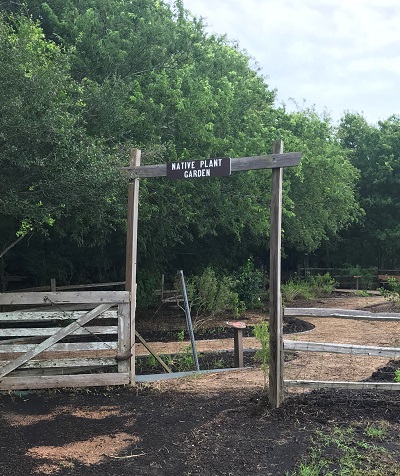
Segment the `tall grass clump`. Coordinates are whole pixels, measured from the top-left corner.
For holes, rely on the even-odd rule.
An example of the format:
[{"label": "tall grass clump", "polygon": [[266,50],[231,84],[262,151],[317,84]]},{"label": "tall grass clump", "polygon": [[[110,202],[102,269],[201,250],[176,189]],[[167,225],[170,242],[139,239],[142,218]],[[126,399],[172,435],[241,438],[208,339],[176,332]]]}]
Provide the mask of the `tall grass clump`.
[{"label": "tall grass clump", "polygon": [[297,299],[311,299],[330,295],[334,291],[336,284],[335,280],[331,277],[329,273],[323,275],[309,276],[306,279],[302,280],[298,277],[289,279],[286,284],[283,284],[281,288],[283,303],[289,303],[294,301]]},{"label": "tall grass clump", "polygon": [[255,360],[260,363],[260,366],[263,373],[264,379],[264,389],[267,385],[268,367],[270,357],[269,338],[269,327],[267,321],[262,321],[255,325],[253,329],[253,334],[259,341],[261,345],[261,349],[257,350],[255,354]]}]

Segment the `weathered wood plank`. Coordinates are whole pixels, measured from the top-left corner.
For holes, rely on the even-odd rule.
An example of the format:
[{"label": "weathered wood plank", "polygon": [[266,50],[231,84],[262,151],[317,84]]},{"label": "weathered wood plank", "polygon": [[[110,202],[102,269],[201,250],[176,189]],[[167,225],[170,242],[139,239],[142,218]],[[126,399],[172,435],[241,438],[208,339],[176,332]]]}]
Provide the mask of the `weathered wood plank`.
[{"label": "weathered wood plank", "polygon": [[[53,335],[60,330],[60,327],[51,327],[47,328],[18,328],[0,329],[0,337],[12,337],[35,336],[49,336]],[[118,326],[87,326],[83,328],[79,328],[69,334],[72,335],[84,335],[89,336],[92,334],[118,334]],[[0,341],[0,345],[4,342]]]},{"label": "weathered wood plank", "polygon": [[20,356],[12,362],[0,369],[0,379],[24,363],[50,347],[74,331],[78,329],[103,312],[110,308],[113,304],[102,304],[86,314],[76,321],[61,329],[55,334],[26,352],[25,354]]},{"label": "weathered wood plank", "polygon": [[[100,357],[96,358],[79,358],[63,359],[41,360],[31,360],[20,366],[20,369],[51,368],[57,369],[62,368],[85,367],[96,367],[111,366],[116,365],[116,361],[114,357]],[[4,366],[10,362],[6,360],[7,361],[0,361],[0,366]]]},{"label": "weathered wood plank", "polygon": [[[275,153],[263,156],[232,158],[231,161],[231,172],[265,169],[270,168],[268,169],[287,167],[297,166],[300,162],[302,154],[298,152],[294,152],[292,153]],[[166,176],[167,172],[167,164],[155,164],[136,167],[131,165],[127,167],[121,168],[132,178],[145,178]]]},{"label": "weathered wood plank", "polygon": [[347,389],[362,390],[364,389],[369,390],[373,389],[378,390],[400,390],[400,383],[366,382],[356,382],[334,381],[323,381],[301,380],[284,380],[285,387],[319,388],[338,388]]},{"label": "weathered wood plank", "polygon": [[[135,330],[137,287],[136,279],[137,271],[137,251],[138,229],[138,217],[139,191],[140,181],[136,175],[129,185],[128,192],[128,206],[127,229],[126,252],[126,274],[125,278],[126,284],[126,288],[130,293],[130,307],[129,311],[130,317],[130,333],[131,351],[132,355],[130,361],[130,380],[133,385],[135,381]],[[137,149],[132,149],[130,153],[130,167],[136,169],[140,168],[141,158],[141,151]]]},{"label": "weathered wood plank", "polygon": [[[38,310],[34,311],[22,311],[0,312],[0,323],[13,322],[34,322],[64,320],[75,320],[86,314],[87,311],[51,311]],[[110,310],[103,313],[95,319],[117,319],[117,310]]]},{"label": "weathered wood plank", "polygon": [[323,352],[344,354],[357,355],[364,355],[393,358],[398,358],[400,355],[400,347],[389,347],[367,346],[348,344],[322,343],[298,341],[284,340],[284,349],[287,350],[306,351],[311,352]]},{"label": "weathered wood plank", "polygon": [[[282,343],[283,327],[282,310],[281,287],[281,260],[282,208],[282,179],[283,173],[282,168],[277,168],[272,171],[272,191],[270,221],[270,314],[269,322],[270,336],[269,385],[269,400],[272,408],[278,408],[283,401],[283,352]],[[283,141],[274,141],[273,148],[274,155],[283,153]]]},{"label": "weathered wood plank", "polygon": [[13,390],[32,389],[53,388],[80,387],[101,386],[122,385],[129,384],[129,373],[103,373],[101,374],[69,375],[65,376],[45,376],[23,377],[5,377],[0,382],[0,390]]},{"label": "weathered wood plank", "polygon": [[[118,286],[123,286],[125,283],[125,281],[121,281],[119,282],[95,283],[90,284],[72,285],[67,285],[57,286],[57,291],[76,290],[90,289],[97,288],[102,288]],[[40,292],[51,291],[51,286],[41,286],[37,287],[25,288],[20,291],[22,292]]]},{"label": "weathered wood plank", "polygon": [[[100,342],[70,343],[61,343],[53,344],[49,350],[51,352],[74,352],[85,351],[108,350],[117,350],[117,342],[112,342],[98,341]],[[0,346],[0,354],[13,353],[24,353],[33,350],[38,347],[39,344],[5,344]]]},{"label": "weathered wood plank", "polygon": [[[102,367],[96,366],[83,366],[81,367],[70,367],[55,369],[57,368],[47,368],[27,369],[23,369],[19,368],[12,372],[10,376],[16,377],[23,376],[27,376],[31,377],[36,376],[53,376],[64,375],[62,376],[71,375],[84,374],[89,373],[105,371]],[[117,363],[114,363],[115,368]],[[110,370],[110,367],[106,368]]]},{"label": "weathered wood plank", "polygon": [[167,365],[154,350],[150,345],[149,343],[145,341],[140,334],[136,331],[135,330],[135,335],[146,349],[147,351],[151,353],[160,364],[168,373],[172,373],[172,371]]},{"label": "weathered wood plank", "polygon": [[57,304],[80,303],[94,304],[105,303],[125,303],[129,302],[129,291],[78,291],[74,292],[56,292],[22,293],[0,293],[0,305],[31,305],[44,304],[51,305],[52,303]]},{"label": "weathered wood plank", "polygon": [[130,322],[130,308],[129,304],[120,304],[118,308],[118,344],[117,348],[118,364],[118,372],[125,373],[130,371],[130,359],[133,353],[131,349]]},{"label": "weathered wood plank", "polygon": [[302,317],[310,317],[333,318],[362,320],[385,321],[400,321],[400,313],[373,313],[368,311],[335,309],[319,308],[285,308],[284,313],[285,316]]}]

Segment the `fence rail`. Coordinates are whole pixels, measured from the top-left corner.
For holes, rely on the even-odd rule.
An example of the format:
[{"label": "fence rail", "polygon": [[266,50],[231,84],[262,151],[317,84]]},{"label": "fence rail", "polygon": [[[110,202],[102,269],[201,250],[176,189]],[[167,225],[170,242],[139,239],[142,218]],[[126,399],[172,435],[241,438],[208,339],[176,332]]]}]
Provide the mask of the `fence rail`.
[{"label": "fence rail", "polygon": [[[283,340],[283,350],[292,350],[302,352],[322,352],[338,354],[359,355],[393,358],[400,358],[400,347],[378,346],[371,346],[351,344],[344,344]],[[351,310],[316,308],[287,308],[283,311],[285,316],[298,317],[327,318],[349,319],[371,321],[379,321],[400,322],[400,313],[372,313],[368,311]],[[368,389],[395,390],[400,390],[400,383],[381,382],[383,383],[356,381],[332,381],[300,380],[286,379],[282,376],[284,387],[319,388]]]}]

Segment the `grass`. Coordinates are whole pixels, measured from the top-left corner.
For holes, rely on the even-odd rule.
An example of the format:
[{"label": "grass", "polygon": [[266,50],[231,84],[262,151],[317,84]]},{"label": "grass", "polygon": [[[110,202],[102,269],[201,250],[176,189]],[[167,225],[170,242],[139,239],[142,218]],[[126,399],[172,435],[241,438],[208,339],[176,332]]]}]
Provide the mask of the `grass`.
[{"label": "grass", "polygon": [[282,298],[285,304],[295,301],[297,299],[310,299],[330,295],[334,291],[336,283],[327,272],[325,275],[308,276],[307,279],[303,280],[297,277],[290,279],[281,287],[282,291]]},{"label": "grass", "polygon": [[345,427],[333,427],[330,432],[318,430],[313,435],[307,460],[301,462],[293,473],[286,473],[286,476],[383,476],[387,475],[400,476],[400,467],[396,459],[385,447],[385,441],[388,437],[387,424],[383,422],[374,422],[374,424],[355,424]]}]

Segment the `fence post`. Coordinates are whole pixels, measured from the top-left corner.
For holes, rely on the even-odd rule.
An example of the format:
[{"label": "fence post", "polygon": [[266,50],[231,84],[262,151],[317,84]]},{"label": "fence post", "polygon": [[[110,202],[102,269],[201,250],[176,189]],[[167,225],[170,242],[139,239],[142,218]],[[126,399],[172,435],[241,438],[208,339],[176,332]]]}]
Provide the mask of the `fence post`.
[{"label": "fence post", "polygon": [[[272,191],[271,204],[270,227],[270,315],[269,319],[270,345],[269,384],[269,400],[272,408],[278,408],[283,401],[283,349],[282,332],[283,334],[281,287],[281,227],[282,205],[282,168],[274,168],[272,171]],[[279,154],[283,153],[283,141],[279,140],[273,142],[273,154]]]},{"label": "fence post", "polygon": [[[128,189],[128,206],[127,229],[126,256],[126,290],[130,290],[130,342],[132,355],[130,361],[130,382],[133,386],[135,382],[135,329],[136,297],[136,279],[137,255],[138,212],[139,188],[139,178],[134,178],[130,183]],[[130,166],[135,167],[140,166],[141,152],[139,149],[132,149],[130,153]]]}]

